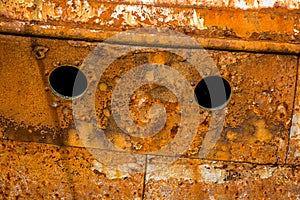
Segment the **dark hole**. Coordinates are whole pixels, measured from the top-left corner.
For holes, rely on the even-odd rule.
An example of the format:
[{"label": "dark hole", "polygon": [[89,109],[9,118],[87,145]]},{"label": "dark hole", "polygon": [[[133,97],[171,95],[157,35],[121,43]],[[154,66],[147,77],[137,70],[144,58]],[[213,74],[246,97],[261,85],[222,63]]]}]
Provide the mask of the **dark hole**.
[{"label": "dark hole", "polygon": [[86,76],[83,74],[84,73],[75,67],[69,66],[62,66],[57,68],[53,71],[52,72],[49,77],[49,81],[51,88],[55,93],[64,98],[72,98],[79,96],[84,93],[87,87],[87,81]]},{"label": "dark hole", "polygon": [[217,109],[225,105],[228,101],[231,95],[231,89],[230,85],[227,80],[219,76],[210,76],[201,80],[197,85],[194,91],[195,93],[195,97],[199,105],[207,109]]}]

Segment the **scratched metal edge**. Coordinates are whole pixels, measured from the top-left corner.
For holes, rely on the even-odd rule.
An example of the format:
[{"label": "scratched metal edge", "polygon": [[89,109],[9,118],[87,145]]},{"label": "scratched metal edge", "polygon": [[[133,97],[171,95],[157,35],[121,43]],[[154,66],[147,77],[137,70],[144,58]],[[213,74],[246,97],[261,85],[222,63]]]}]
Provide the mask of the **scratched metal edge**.
[{"label": "scratched metal edge", "polygon": [[[84,28],[74,28],[70,29],[70,27],[49,25],[46,29],[44,25],[32,24],[28,22],[18,21],[17,20],[11,21],[4,21],[0,19],[0,34],[9,34],[27,36],[43,37],[47,37],[61,39],[68,39],[83,40],[97,42],[101,42],[116,34],[120,31],[109,31],[99,30]],[[215,38],[206,38],[195,36],[195,38],[203,48],[209,49],[222,50],[242,51],[249,52],[273,53],[296,54],[296,55],[300,54],[300,44],[294,43],[283,42],[265,41],[249,41],[241,39],[231,39],[223,38],[225,39]],[[131,42],[132,45],[137,45],[144,46],[146,42],[132,41]],[[160,41],[163,43],[155,45],[168,46],[167,41]],[[193,48],[193,47],[187,46],[184,43],[182,47],[189,48]],[[117,44],[119,41],[116,41]]]}]

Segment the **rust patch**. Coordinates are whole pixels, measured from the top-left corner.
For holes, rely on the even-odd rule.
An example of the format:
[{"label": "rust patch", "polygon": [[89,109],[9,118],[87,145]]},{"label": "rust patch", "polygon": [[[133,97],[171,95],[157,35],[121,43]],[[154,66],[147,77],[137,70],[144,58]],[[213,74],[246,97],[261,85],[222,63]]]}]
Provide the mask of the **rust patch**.
[{"label": "rust patch", "polygon": [[41,46],[37,46],[33,48],[33,51],[36,57],[36,58],[40,60],[40,59],[44,59],[46,57],[46,53],[47,53],[49,49],[46,47]]},{"label": "rust patch", "polygon": [[[259,163],[284,163],[288,138],[293,100],[293,92],[295,87],[297,58],[295,56],[283,55],[213,51],[209,50],[209,54],[215,61],[223,77],[227,79],[231,85],[233,93],[231,100],[227,106],[225,127],[217,144],[209,155],[209,159]],[[128,70],[133,67],[147,62],[164,63],[182,72],[194,87],[197,82],[201,80],[201,76],[182,58],[166,52],[156,52],[154,47],[153,51],[147,52],[133,52],[115,61],[105,73],[98,85],[97,112],[98,127],[90,127],[90,129],[99,128],[108,129],[107,135],[117,147],[142,153],[160,148],[169,142],[175,135],[179,126],[178,122],[179,116],[177,99],[165,88],[152,85],[141,87],[131,98],[131,108],[135,122],[142,124],[148,123],[149,106],[154,102],[165,105],[169,119],[164,131],[152,138],[142,139],[129,137],[116,129],[110,110],[110,95],[118,79]],[[3,137],[22,140],[55,143],[76,146],[83,146],[74,128],[71,101],[57,97],[49,88],[48,77],[50,72],[57,67],[64,65],[79,66],[96,44],[81,42],[44,39],[38,39],[34,42],[41,46],[46,46],[49,50],[46,57],[42,61],[43,67],[41,75],[36,77],[45,76],[39,85],[43,90],[35,90],[42,92],[46,99],[43,105],[47,105],[46,111],[58,113],[55,120],[51,122],[50,117],[35,125],[39,117],[36,121],[31,118],[26,121],[25,132],[19,132],[19,135],[7,130],[8,122],[3,122]],[[210,119],[210,112],[199,108],[200,122],[198,133],[193,142],[190,149],[185,155],[191,157],[196,157],[206,132]],[[13,96],[4,96],[2,102],[3,117],[16,122],[12,127],[19,127],[23,121],[16,116],[8,114],[14,110],[19,113],[19,105]],[[37,135],[29,133],[33,129],[27,126],[32,122],[33,127],[39,126],[51,127],[48,123],[52,122],[54,127],[58,126],[64,130],[57,135],[51,132],[45,133],[36,128]],[[17,41],[31,52],[30,41],[16,40],[17,37],[11,37],[13,41]],[[29,54],[33,60],[21,64],[29,67],[32,62],[36,62],[33,54]],[[29,112],[24,112],[24,116],[29,114],[33,115],[37,112],[36,107]],[[83,116],[83,120],[90,120],[91,116]],[[211,71],[205,71],[206,75],[210,75]],[[13,80],[17,83],[17,79],[13,78],[9,81]],[[85,74],[90,77],[94,74]],[[151,79],[151,73],[147,78]],[[7,84],[3,84],[4,89]],[[143,103],[139,104],[143,98]]]},{"label": "rust patch", "polygon": [[[31,1],[19,2],[9,0],[0,5],[0,32],[76,40],[59,40],[1,35],[0,66],[0,136],[1,140],[0,149],[1,170],[0,181],[0,194],[5,198],[38,196],[42,198],[48,195],[54,198],[149,199],[170,199],[175,198],[186,199],[209,198],[214,199],[251,198],[294,199],[299,198],[299,168],[294,166],[299,164],[299,114],[298,85],[294,109],[293,105],[297,68],[297,56],[280,54],[300,54],[299,2],[294,1],[150,1],[113,0],[109,1],[74,1],[48,0],[44,2]],[[84,148],[84,143],[77,133],[73,120],[71,101],[58,97],[51,91],[48,81],[49,74],[57,67],[67,65],[80,67],[85,58],[98,43],[91,41],[102,41],[121,31],[147,26],[167,27],[195,38],[203,47],[213,49],[207,52],[214,59],[222,76],[229,81],[233,92],[231,99],[225,110],[226,114],[225,126],[217,143],[205,159],[227,161],[231,162],[201,161],[198,154],[211,119],[211,112],[199,107],[199,119],[201,123],[190,147],[182,156],[188,158],[179,160],[169,166],[164,166],[167,158],[148,156],[147,162],[139,157],[124,157],[130,164],[111,168],[98,161]],[[192,68],[187,61],[178,56],[163,51],[157,52],[154,47],[152,51],[131,52],[113,62],[98,84],[96,103],[98,127],[86,127],[87,134],[94,129],[106,129],[106,135],[117,148],[138,153],[146,153],[161,148],[173,139],[180,127],[179,120],[180,116],[178,99],[167,88],[156,85],[141,86],[131,97],[130,108],[134,122],[140,125],[149,124],[149,108],[154,102],[165,106],[168,118],[167,124],[161,132],[152,137],[144,139],[131,137],[118,130],[114,122],[110,106],[110,99],[112,90],[118,81],[130,68],[148,62],[165,64],[177,69],[194,85],[202,78]],[[13,142],[6,139],[64,145],[69,146],[64,148],[44,144]],[[138,41],[138,37],[133,36],[132,45],[147,45],[149,41]],[[158,41],[157,46],[168,46],[172,38]],[[98,155],[105,159],[108,154],[121,153],[100,151]],[[194,48],[184,44],[172,48]],[[145,77],[150,80],[155,76],[150,73]],[[83,116],[82,120],[90,120],[91,116]],[[93,144],[98,143],[92,138],[87,138]],[[143,192],[144,175],[147,183]],[[233,162],[246,162],[250,164],[239,164]],[[277,166],[285,163],[289,165]],[[210,74],[209,70],[203,73]],[[231,52],[237,50],[243,52]]]},{"label": "rust patch", "polygon": [[148,160],[148,169],[165,166],[164,170],[157,171],[154,173],[148,173],[146,177],[146,187],[144,199],[170,199],[174,198],[187,199],[230,199],[234,198],[241,199],[255,199],[259,198],[266,199],[278,199],[282,198],[289,199],[294,199],[299,198],[299,179],[298,175],[299,171],[298,167],[295,168],[286,166],[258,166],[250,164],[243,164],[216,162],[205,162],[197,160],[185,159],[180,160],[170,165],[165,165],[165,158],[156,158],[150,157]]},{"label": "rust patch", "polygon": [[39,66],[36,61],[37,59],[32,51],[30,38],[24,38],[20,40],[20,38],[5,36],[1,36],[0,71],[1,81],[0,86],[1,90],[0,99],[0,115],[2,134],[2,138],[13,139],[27,141],[36,141],[50,143],[55,143],[59,144],[60,140],[58,132],[57,119],[55,111],[51,109],[46,92],[43,78],[42,78]]},{"label": "rust patch", "polygon": [[[20,142],[5,140],[0,140],[0,168],[1,172],[0,177],[0,197],[6,199],[24,198],[39,199],[74,199],[90,198],[113,199],[141,199],[142,193],[144,171],[144,165],[145,159],[138,159],[130,158],[133,164],[129,166],[124,166],[119,168],[121,174],[116,173],[108,168],[104,172],[106,173],[100,173],[99,163],[95,165],[95,158],[88,153],[88,151],[82,148],[68,148],[52,145],[24,142]],[[104,157],[106,152],[98,151],[98,153]],[[112,179],[110,174],[117,177]],[[126,176],[120,176],[125,173],[126,171]]]},{"label": "rust patch", "polygon": [[106,159],[106,154],[118,154],[115,152],[109,152],[94,150],[100,160],[97,161],[93,156],[91,156],[88,150],[81,148],[69,148],[69,147],[62,150],[61,152],[65,157],[64,163],[69,174],[70,174],[74,191],[74,196],[79,199],[88,198],[115,199],[142,199],[143,186],[145,169],[145,159],[138,156],[127,156],[123,158],[129,161],[130,159],[130,164],[126,165],[127,166],[122,165],[122,161],[119,161],[120,165],[115,168],[110,168],[110,166],[101,165],[101,159]]},{"label": "rust patch", "polygon": [[20,142],[5,140],[0,140],[0,168],[1,172],[0,177],[0,197],[4,199],[29,198],[34,199],[48,198],[55,199],[65,198],[63,199],[73,199],[72,189],[70,186],[70,181],[68,177],[68,173],[64,167],[63,160],[60,150],[61,147],[53,145]]},{"label": "rust patch", "polygon": [[[158,27],[166,27],[189,35],[198,38],[203,43],[204,47],[214,48],[214,46],[220,46],[224,49],[252,50],[256,51],[263,48],[266,51],[295,52],[299,53],[299,46],[291,45],[300,42],[299,33],[299,15],[296,10],[287,10],[280,8],[257,10],[244,10],[234,9],[230,7],[231,3],[226,7],[222,6],[221,8],[215,7],[208,9],[196,7],[165,6],[138,4],[128,4],[102,3],[91,1],[74,1],[62,2],[58,0],[50,0],[45,3],[36,3],[29,1],[24,5],[8,1],[0,6],[0,12],[3,17],[0,19],[1,32],[36,35],[41,35],[55,37],[72,38],[92,40],[103,40],[115,32],[123,31],[132,28],[153,26]],[[241,1],[234,1],[238,4],[245,5],[252,5]],[[262,41],[262,43],[246,43],[243,41]],[[226,39],[233,40],[229,42],[214,39]],[[271,41],[283,43],[281,45],[274,43],[267,43]],[[28,6],[33,9],[27,9]]]}]

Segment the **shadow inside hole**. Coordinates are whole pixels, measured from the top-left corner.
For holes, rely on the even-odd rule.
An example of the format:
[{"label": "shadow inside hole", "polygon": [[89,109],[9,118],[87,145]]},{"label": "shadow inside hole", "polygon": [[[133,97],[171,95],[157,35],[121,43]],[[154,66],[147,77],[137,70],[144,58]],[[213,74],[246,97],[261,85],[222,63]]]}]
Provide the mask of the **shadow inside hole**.
[{"label": "shadow inside hole", "polygon": [[86,91],[87,87],[87,79],[83,72],[77,68],[72,66],[61,66],[52,71],[49,77],[49,83],[51,88],[54,92],[54,93],[63,98],[73,98],[77,97],[81,95]]},{"label": "shadow inside hole", "polygon": [[231,96],[231,87],[227,80],[219,76],[208,76],[200,81],[195,88],[194,92],[197,103],[202,107],[206,109],[212,110],[219,109],[225,106],[228,102]]}]

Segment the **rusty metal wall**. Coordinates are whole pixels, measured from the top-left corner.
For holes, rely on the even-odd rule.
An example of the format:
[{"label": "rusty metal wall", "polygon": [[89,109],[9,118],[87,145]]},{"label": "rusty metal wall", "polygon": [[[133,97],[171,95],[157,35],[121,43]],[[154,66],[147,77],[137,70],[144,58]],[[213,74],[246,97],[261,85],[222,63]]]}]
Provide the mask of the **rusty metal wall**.
[{"label": "rusty metal wall", "polygon": [[[95,40],[101,41],[106,39],[115,33],[126,30],[138,27],[159,26],[167,27],[172,29],[197,38],[203,47],[218,49],[231,49],[247,51],[249,50],[256,51],[299,53],[299,46],[294,44],[299,42],[299,16],[297,6],[291,6],[300,4],[296,1],[284,1],[283,6],[277,6],[271,4],[270,8],[260,9],[252,8],[254,9],[240,10],[238,6],[234,6],[238,1],[229,2],[229,8],[225,5],[220,7],[212,7],[216,1],[205,1],[208,5],[204,4],[204,7],[193,6],[189,6],[191,2],[177,2],[172,6],[158,2],[147,4],[143,4],[132,1],[128,4],[123,4],[120,2],[114,3],[107,1],[100,3],[92,1],[70,1],[66,2],[53,0],[43,2],[39,1],[2,1],[0,5],[1,25],[1,32],[5,32],[19,34],[26,34],[52,37],[82,39]],[[249,5],[257,5],[253,2],[249,1]],[[261,5],[265,5],[264,1],[260,1]]]},{"label": "rusty metal wall", "polygon": [[[56,0],[36,1],[7,1],[0,2],[0,148],[0,196],[4,199],[215,199],[300,199],[299,176],[299,88],[300,18],[298,1],[126,1],[60,1]],[[107,41],[112,36],[124,31],[150,26],[168,28],[196,39],[213,62],[220,74],[230,83],[233,95],[223,111],[226,115],[223,129],[216,143],[204,159],[198,155],[212,119],[212,111],[199,107],[199,126],[189,148],[178,158],[170,164],[172,157],[146,154],[162,147],[174,139],[174,134],[180,125],[178,118],[179,101],[170,91],[158,86],[140,87],[131,98],[131,107],[135,121],[142,124],[148,121],[149,108],[154,101],[165,106],[167,114],[171,119],[166,122],[165,129],[155,136],[144,139],[129,136],[121,132],[113,122],[111,99],[113,89],[125,74],[135,67],[149,62],[167,65],[183,74],[193,87],[204,77],[214,73],[206,69],[200,76],[186,60],[167,51],[158,50],[160,47],[177,48],[184,52],[197,47],[181,41],[180,37],[169,35],[155,41],[133,34],[130,41],[119,38]],[[110,47],[106,59],[112,58],[114,53],[126,48],[139,46],[147,50],[132,51],[112,62],[96,85],[98,89],[94,100],[98,125],[84,127],[85,135],[84,139],[77,134],[78,128],[74,122],[74,105],[70,99],[65,99],[53,92],[49,83],[49,77],[52,71],[62,66],[72,66],[81,69],[90,53],[95,51],[100,41]],[[100,142],[92,133],[99,126],[106,131],[106,136],[118,148],[135,154],[93,148]],[[120,167],[114,168],[104,163],[114,157],[119,158]],[[179,45],[175,46],[170,45],[177,38]],[[89,121],[91,116],[84,116],[82,121]],[[92,81],[94,74],[86,74]]]}]

